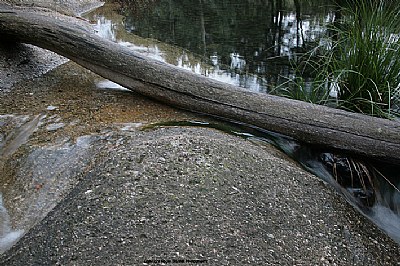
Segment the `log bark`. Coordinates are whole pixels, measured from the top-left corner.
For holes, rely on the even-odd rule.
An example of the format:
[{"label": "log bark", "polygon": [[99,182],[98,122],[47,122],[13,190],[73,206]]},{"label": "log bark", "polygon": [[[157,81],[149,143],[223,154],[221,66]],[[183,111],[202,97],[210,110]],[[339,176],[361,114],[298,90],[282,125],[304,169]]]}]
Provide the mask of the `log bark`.
[{"label": "log bark", "polygon": [[251,92],[231,85],[215,81],[193,73],[143,56],[115,43],[100,38],[76,19],[32,8],[24,9],[0,5],[0,32],[2,41],[6,38],[28,43],[53,51],[70,59],[102,76],[136,92],[171,105],[181,108],[217,116],[249,124],[286,135],[302,142],[326,146],[348,152],[396,163],[400,163],[400,123],[396,121],[386,120],[312,104],[269,95]]}]

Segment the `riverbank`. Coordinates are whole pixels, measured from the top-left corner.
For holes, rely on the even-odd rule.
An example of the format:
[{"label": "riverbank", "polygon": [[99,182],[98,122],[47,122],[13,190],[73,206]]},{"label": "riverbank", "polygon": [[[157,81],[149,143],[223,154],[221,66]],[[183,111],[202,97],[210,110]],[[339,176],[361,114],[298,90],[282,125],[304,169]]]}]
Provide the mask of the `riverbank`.
[{"label": "riverbank", "polygon": [[45,265],[50,264],[73,265],[126,265],[163,262],[196,261],[215,265],[257,263],[263,264],[390,265],[398,263],[399,247],[365,218],[355,211],[338,195],[314,176],[304,171],[285,155],[271,146],[238,138],[210,129],[175,127],[143,131],[141,127],[155,122],[189,120],[207,121],[208,118],[185,112],[151,101],[134,93],[115,88],[97,86],[103,79],[70,62],[42,75],[25,78],[0,94],[2,169],[2,192],[13,230],[25,230],[25,234],[15,246],[0,257],[1,265]]}]

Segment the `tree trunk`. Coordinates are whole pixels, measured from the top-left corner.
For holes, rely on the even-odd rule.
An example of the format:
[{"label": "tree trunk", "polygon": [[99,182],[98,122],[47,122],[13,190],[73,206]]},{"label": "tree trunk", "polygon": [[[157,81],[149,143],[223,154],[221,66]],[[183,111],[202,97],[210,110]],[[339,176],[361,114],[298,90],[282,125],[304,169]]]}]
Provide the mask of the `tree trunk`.
[{"label": "tree trunk", "polygon": [[23,9],[2,5],[0,9],[0,29],[1,39],[7,38],[31,44],[53,51],[70,59],[100,75],[134,91],[165,103],[185,109],[217,116],[249,124],[286,135],[307,143],[328,146],[335,149],[399,163],[400,159],[400,122],[386,120],[312,104],[264,94],[255,93],[227,84],[215,81],[179,68],[147,58],[115,43],[102,39],[83,26],[80,20],[33,8]]}]

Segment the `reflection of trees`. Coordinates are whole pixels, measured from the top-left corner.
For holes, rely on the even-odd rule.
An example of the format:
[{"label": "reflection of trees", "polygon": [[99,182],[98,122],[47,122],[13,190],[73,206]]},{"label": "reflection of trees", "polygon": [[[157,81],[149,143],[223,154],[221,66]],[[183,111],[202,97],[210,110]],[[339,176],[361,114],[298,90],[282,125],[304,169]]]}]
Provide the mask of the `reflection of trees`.
[{"label": "reflection of trees", "polygon": [[207,49],[206,38],[206,34],[205,23],[203,7],[203,0],[199,0],[199,4],[200,10],[199,14],[200,18],[201,32],[201,38],[203,46],[204,54],[205,56],[206,54]]},{"label": "reflection of trees", "polygon": [[[125,22],[127,28],[134,29],[134,33],[144,37],[149,37],[180,46],[200,55],[205,55],[208,59],[210,55],[218,54],[222,64],[230,65],[230,53],[236,53],[244,57],[246,61],[246,70],[255,73],[271,73],[274,69],[279,73],[283,65],[288,63],[283,56],[282,51],[302,47],[304,43],[303,31],[301,26],[302,16],[301,12],[315,12],[321,5],[321,1],[277,0],[200,0],[196,1],[190,0],[146,0],[147,5],[137,4],[143,1],[134,1],[128,2],[132,7],[132,9],[127,8],[125,3],[124,14],[127,18]],[[291,34],[291,28],[295,29],[292,39],[295,47],[287,47],[284,38]],[[295,23],[284,21],[289,12],[294,13]]]},{"label": "reflection of trees", "polygon": [[151,9],[157,4],[158,0],[112,0],[112,2],[117,3],[119,6],[119,10],[121,13],[128,14],[132,15],[136,17],[139,17],[145,14],[143,11]]},{"label": "reflection of trees", "polygon": [[302,28],[301,10],[301,6],[299,0],[294,0],[295,9],[296,17],[296,21],[297,27],[296,31],[297,35],[297,46],[299,49],[301,45],[300,43],[300,39],[303,39],[304,42],[304,40]]}]

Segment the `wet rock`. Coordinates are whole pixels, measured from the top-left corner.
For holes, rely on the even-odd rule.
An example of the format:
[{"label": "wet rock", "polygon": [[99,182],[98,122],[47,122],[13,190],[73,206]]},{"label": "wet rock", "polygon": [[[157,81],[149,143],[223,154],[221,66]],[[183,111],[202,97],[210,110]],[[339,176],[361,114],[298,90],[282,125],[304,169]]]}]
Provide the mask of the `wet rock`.
[{"label": "wet rock", "polygon": [[13,4],[24,6],[32,6],[48,8],[64,14],[76,16],[95,8],[101,6],[103,2],[95,0],[60,0],[56,1],[42,0],[2,0],[3,2]]},{"label": "wet rock", "polygon": [[[6,206],[11,218],[12,230],[26,228],[28,233],[10,250],[0,257],[0,265],[116,265],[128,265],[167,261],[199,261],[217,265],[230,264],[268,264],[393,265],[399,256],[398,246],[315,177],[305,172],[278,151],[270,147],[260,146],[210,129],[173,128],[142,132],[139,128],[149,122],[187,119],[196,116],[156,103],[130,92],[95,88],[99,77],[69,62],[33,80],[26,70],[21,82],[13,81],[14,87],[9,92],[0,94],[0,112],[4,114],[19,113],[27,116],[22,125],[45,110],[50,104],[57,106],[58,110],[48,110],[51,114],[25,144],[18,147],[11,157],[0,161],[2,183]],[[10,78],[17,68],[8,73],[6,67],[23,62],[20,67],[32,65],[34,56],[30,56],[29,48],[20,48],[12,61],[4,60],[10,51],[0,54],[0,74]],[[45,130],[45,124],[65,123],[64,128],[50,133]],[[8,128],[7,118],[0,126]],[[3,133],[3,144],[8,135]]]},{"label": "wet rock", "polygon": [[[316,178],[280,156],[273,155],[276,151],[272,148],[257,146],[247,141],[208,129],[178,128],[169,128],[150,132],[124,131],[109,133],[107,137],[93,144],[102,148],[86,175],[55,209],[26,235],[8,252],[0,258],[3,265],[38,264],[83,264],[101,265],[108,264],[135,265],[154,260],[203,260],[211,264],[271,264],[392,265],[400,255],[398,246],[385,236],[363,217],[356,212],[334,192]],[[137,161],[139,154],[145,154],[145,160]],[[186,160],[178,160],[184,153]],[[177,171],[186,172],[182,176]]]},{"label": "wet rock", "polygon": [[3,93],[8,91],[12,88],[13,84],[17,83],[32,77],[38,77],[44,74],[58,66],[68,61],[67,59],[54,53],[45,50],[31,45],[11,43],[9,44],[2,42],[0,45],[0,88]]}]

